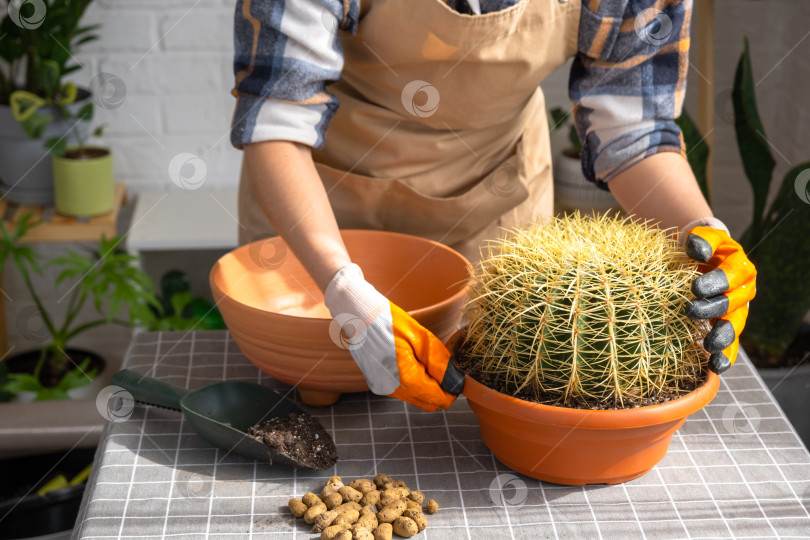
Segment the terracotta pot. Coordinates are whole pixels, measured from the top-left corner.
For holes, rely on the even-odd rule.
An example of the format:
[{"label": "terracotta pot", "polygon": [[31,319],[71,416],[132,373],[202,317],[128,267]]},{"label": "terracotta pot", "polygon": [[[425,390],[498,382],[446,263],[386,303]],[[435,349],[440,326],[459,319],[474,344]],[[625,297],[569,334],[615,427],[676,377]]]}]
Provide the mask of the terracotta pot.
[{"label": "terracotta pot", "polygon": [[[468,376],[463,392],[479,421],[483,441],[503,464],[524,475],[545,481],[565,485],[608,484],[620,483],[642,476],[664,457],[674,433],[684,422],[687,416],[701,409],[713,399],[719,389],[719,376],[710,372],[706,382],[688,395],[666,403],[630,409],[612,410],[584,410],[538,404],[515,398],[490,389]],[[458,344],[462,335],[460,331],[448,345],[452,348]]]},{"label": "terracotta pot", "polygon": [[[324,406],[336,402],[341,393],[367,391],[368,386],[348,350],[330,336],[331,317],[323,302],[323,295],[298,260],[278,236],[240,247],[222,257],[211,270],[209,279],[214,298],[233,337],[242,352],[260,369],[285,383],[297,386],[302,400],[309,405]],[[345,230],[341,233],[351,259],[361,267],[367,280],[444,342],[458,329],[467,295],[470,263],[457,252],[439,243],[409,235],[378,231]]]}]

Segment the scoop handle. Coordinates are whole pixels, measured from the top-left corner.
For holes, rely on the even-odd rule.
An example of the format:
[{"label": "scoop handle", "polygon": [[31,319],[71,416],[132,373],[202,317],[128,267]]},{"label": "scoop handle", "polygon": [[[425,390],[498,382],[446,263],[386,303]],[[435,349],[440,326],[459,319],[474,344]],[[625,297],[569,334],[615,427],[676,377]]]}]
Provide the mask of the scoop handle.
[{"label": "scoop handle", "polygon": [[180,411],[180,401],[191,391],[130,370],[121,370],[112,377],[112,383],[123,388],[131,393],[134,400],[138,402],[155,405]]}]

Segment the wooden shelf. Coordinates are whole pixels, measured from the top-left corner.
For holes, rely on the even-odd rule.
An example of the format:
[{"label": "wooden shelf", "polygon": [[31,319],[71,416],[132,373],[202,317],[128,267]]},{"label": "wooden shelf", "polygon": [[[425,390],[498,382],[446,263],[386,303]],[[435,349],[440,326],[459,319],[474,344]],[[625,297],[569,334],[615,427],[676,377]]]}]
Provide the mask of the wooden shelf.
[{"label": "wooden shelf", "polygon": [[53,206],[18,205],[0,200],[0,214],[7,229],[13,228],[18,220],[27,213],[32,213],[41,223],[32,229],[23,239],[23,243],[97,241],[104,235],[109,238],[116,235],[116,224],[118,213],[126,198],[126,185],[122,183],[115,183],[114,204],[112,211],[104,215],[88,218],[78,218],[65,216],[57,213]]}]

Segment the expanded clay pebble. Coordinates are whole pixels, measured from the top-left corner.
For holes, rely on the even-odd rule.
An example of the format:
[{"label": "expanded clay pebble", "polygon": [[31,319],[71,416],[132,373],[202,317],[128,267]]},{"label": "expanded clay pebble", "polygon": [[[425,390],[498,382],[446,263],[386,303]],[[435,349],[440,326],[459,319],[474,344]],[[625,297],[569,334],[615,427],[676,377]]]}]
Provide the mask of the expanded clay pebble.
[{"label": "expanded clay pebble", "polygon": [[427,518],[425,516],[421,511],[408,510],[406,509],[402,515],[413,520],[416,524],[420,532],[426,528],[428,524]]},{"label": "expanded clay pebble", "polygon": [[331,525],[322,531],[320,536],[321,540],[334,540],[337,535],[343,531],[348,529],[348,525]]},{"label": "expanded clay pebble", "polygon": [[360,527],[364,527],[370,531],[373,531],[378,525],[378,520],[376,514],[367,514],[365,515],[361,515],[355,524],[356,526]]},{"label": "expanded clay pebble", "polygon": [[380,501],[381,493],[375,489],[365,493],[362,498],[359,502],[362,506],[375,505]]},{"label": "expanded clay pebble", "polygon": [[321,502],[315,504],[306,510],[303,517],[306,523],[311,525],[315,523],[317,516],[327,511],[326,506]]},{"label": "expanded clay pebble", "polygon": [[435,500],[432,499],[428,500],[425,506],[425,512],[428,514],[434,514],[438,511],[439,507],[438,503]]},{"label": "expanded clay pebble", "polygon": [[343,497],[339,492],[335,492],[337,493],[332,493],[326,496],[322,499],[328,510],[330,510],[340,505],[344,502]]},{"label": "expanded clay pebble", "polygon": [[398,535],[406,538],[411,537],[418,533],[419,531],[417,524],[410,518],[400,516],[392,523],[393,532]]},{"label": "expanded clay pebble", "polygon": [[296,498],[291,498],[288,503],[288,507],[293,515],[297,518],[301,518],[304,514],[307,509],[307,506],[300,499]]},{"label": "expanded clay pebble", "polygon": [[393,526],[389,523],[381,523],[374,532],[374,540],[392,540],[393,530]]},{"label": "expanded clay pebble", "polygon": [[321,540],[390,540],[393,534],[403,537],[411,537],[428,527],[428,521],[424,514],[434,514],[438,509],[438,505],[434,499],[428,500],[423,511],[422,504],[426,497],[421,491],[409,489],[403,480],[395,480],[384,474],[378,474],[371,480],[364,478],[357,479],[345,485],[340,476],[333,476],[328,479],[319,496],[311,492],[304,495],[301,499],[293,498],[289,500],[288,506],[295,517],[302,517],[320,536]]},{"label": "expanded clay pebble", "polygon": [[414,490],[409,493],[408,498],[412,501],[416,502],[420,507],[425,501],[425,496],[420,490]]},{"label": "expanded clay pebble", "polygon": [[385,474],[378,474],[373,478],[373,482],[376,486],[379,489],[383,488],[385,484],[393,482],[390,476]]},{"label": "expanded clay pebble", "polygon": [[339,494],[342,496],[345,502],[358,502],[363,498],[363,494],[359,491],[349,486],[344,486],[338,489]]},{"label": "expanded clay pebble", "polygon": [[373,536],[369,529],[363,526],[362,527],[356,524],[351,527],[350,531],[351,531],[353,540],[373,540]]},{"label": "expanded clay pebble", "polygon": [[363,478],[361,479],[357,479],[353,481],[349,484],[350,487],[364,494],[377,489],[373,481],[368,479]]}]

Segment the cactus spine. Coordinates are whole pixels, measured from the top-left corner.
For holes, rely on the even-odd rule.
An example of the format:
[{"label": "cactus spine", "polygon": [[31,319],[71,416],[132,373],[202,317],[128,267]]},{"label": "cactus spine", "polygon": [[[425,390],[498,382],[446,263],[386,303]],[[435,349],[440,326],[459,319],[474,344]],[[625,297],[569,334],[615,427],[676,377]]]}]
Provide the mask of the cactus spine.
[{"label": "cactus spine", "polygon": [[670,234],[635,220],[610,216],[582,217],[577,213],[522,229],[516,229],[489,246],[475,272],[471,299],[466,308],[470,322],[464,348],[467,363],[483,373],[493,374],[503,385],[502,391],[515,395],[533,395],[537,400],[565,406],[580,401],[620,406],[680,389],[686,382],[701,379],[706,356],[699,343],[707,329],[684,316],[685,304],[691,299],[690,284],[700,274],[696,264],[687,258]]}]

